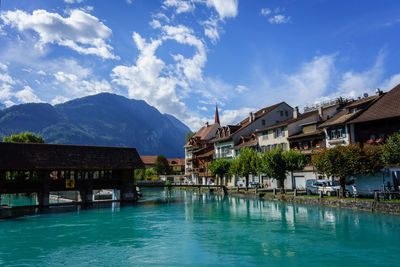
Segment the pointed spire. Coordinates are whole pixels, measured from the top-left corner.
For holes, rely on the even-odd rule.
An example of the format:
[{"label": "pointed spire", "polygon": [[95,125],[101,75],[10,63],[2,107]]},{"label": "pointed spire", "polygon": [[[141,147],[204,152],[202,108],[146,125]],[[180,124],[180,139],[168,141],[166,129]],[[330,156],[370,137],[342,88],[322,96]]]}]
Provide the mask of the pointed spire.
[{"label": "pointed spire", "polygon": [[216,106],[215,119],[215,123],[221,124],[220,123],[219,116],[217,104],[216,102]]}]

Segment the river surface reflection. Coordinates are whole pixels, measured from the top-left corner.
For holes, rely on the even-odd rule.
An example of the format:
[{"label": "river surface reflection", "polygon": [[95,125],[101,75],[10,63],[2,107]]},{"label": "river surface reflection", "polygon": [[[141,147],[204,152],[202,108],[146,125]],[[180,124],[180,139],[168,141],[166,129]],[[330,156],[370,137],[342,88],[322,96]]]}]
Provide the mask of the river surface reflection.
[{"label": "river surface reflection", "polygon": [[211,194],[199,194],[182,191],[173,191],[170,197],[162,190],[145,190],[143,199],[137,205],[127,206],[120,206],[116,203],[109,207],[81,210],[65,213],[55,213],[24,217],[0,222],[0,265],[15,266],[75,266],[79,265],[104,266],[115,266],[148,265],[152,266],[203,265],[212,264],[236,266],[251,265],[292,265],[296,266],[323,265],[397,265],[400,259],[399,253],[400,237],[400,217],[398,216],[323,207],[223,196]]}]

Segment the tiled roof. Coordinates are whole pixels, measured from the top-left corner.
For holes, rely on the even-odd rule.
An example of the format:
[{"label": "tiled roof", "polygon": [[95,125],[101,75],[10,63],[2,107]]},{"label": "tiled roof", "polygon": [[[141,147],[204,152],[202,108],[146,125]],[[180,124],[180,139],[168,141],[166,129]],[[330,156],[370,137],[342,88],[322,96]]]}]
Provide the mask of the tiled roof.
[{"label": "tiled roof", "polygon": [[[157,159],[157,155],[144,155],[140,156],[141,159],[145,165],[154,165]],[[168,161],[170,166],[179,165],[185,165],[185,159],[183,158],[169,158],[167,159]],[[177,163],[172,163],[173,161]]]},{"label": "tiled roof", "polygon": [[312,111],[301,114],[298,115],[297,118],[290,118],[284,121],[277,123],[265,128],[257,130],[256,132],[262,132],[268,130],[274,129],[289,125],[291,123],[304,119],[317,113],[318,113],[318,110],[314,110],[316,111]]},{"label": "tiled roof", "polygon": [[[215,127],[216,125],[220,125],[218,124],[210,124],[212,125],[204,126],[197,132],[195,134],[191,139],[193,138],[194,139],[204,140],[210,133]],[[186,143],[184,147],[189,147],[193,145],[191,144],[190,143],[190,139],[189,142]]]},{"label": "tiled roof", "polygon": [[234,126],[240,126],[240,127],[228,136],[226,136],[218,138],[214,138],[212,141],[214,142],[219,141],[223,141],[231,139],[235,133],[244,129],[250,125],[255,121],[264,115],[270,112],[277,107],[286,102],[281,102],[271,106],[261,109],[254,113],[255,118],[253,122],[250,122],[250,118],[248,117],[236,125]]},{"label": "tiled roof", "polygon": [[[364,112],[370,108],[366,105],[370,104],[381,96],[374,96],[368,97],[358,100],[355,101],[345,106],[345,108],[341,111],[336,114],[330,119],[320,125],[318,128],[322,128],[337,125],[346,123],[353,119],[354,119],[363,114],[363,112]],[[360,105],[364,105],[365,106],[361,109],[357,109],[354,113],[349,113],[350,110],[355,107],[360,106]]]},{"label": "tiled roof", "polygon": [[391,90],[384,95],[374,103],[364,112],[356,118],[350,121],[350,123],[357,123],[376,120],[384,119],[389,118],[400,117],[400,84]]},{"label": "tiled roof", "polygon": [[215,152],[214,148],[213,150],[207,152],[203,154],[197,156],[197,158],[203,158],[208,157],[214,154]]},{"label": "tiled roof", "polygon": [[243,142],[233,147],[236,148],[248,147],[257,145],[257,140],[255,139],[250,139],[250,140]]},{"label": "tiled roof", "polygon": [[312,131],[312,132],[296,134],[288,137],[288,139],[305,138],[303,137],[317,136],[324,135],[324,131],[322,130],[315,130],[317,131]]},{"label": "tiled roof", "polygon": [[174,166],[185,165],[185,159],[183,158],[169,158],[167,159],[168,161],[170,166]]},{"label": "tiled roof", "polygon": [[157,156],[155,155],[156,156],[150,155],[152,156],[147,155],[149,156],[142,156],[144,155],[140,156],[141,159],[145,165],[152,165],[156,162]]}]

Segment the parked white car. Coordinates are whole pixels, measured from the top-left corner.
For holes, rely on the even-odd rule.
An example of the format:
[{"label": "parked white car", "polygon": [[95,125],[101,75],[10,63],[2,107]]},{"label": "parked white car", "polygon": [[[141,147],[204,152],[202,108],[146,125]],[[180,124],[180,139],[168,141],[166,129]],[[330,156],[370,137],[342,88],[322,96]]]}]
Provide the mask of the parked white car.
[{"label": "parked white car", "polygon": [[317,180],[313,179],[311,180],[307,180],[306,185],[307,194],[319,194],[320,191],[321,193],[325,195],[330,196],[336,195],[339,189],[340,189],[340,185],[339,182],[335,181],[327,180]]}]

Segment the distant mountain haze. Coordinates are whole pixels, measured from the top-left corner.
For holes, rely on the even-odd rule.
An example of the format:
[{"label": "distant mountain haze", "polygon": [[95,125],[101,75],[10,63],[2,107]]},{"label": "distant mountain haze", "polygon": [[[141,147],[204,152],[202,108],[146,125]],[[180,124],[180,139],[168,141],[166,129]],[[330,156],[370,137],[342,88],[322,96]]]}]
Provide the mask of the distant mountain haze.
[{"label": "distant mountain haze", "polygon": [[162,114],[155,108],[140,100],[128,99],[122,96],[106,93],[96,95],[84,97],[53,106],[49,104],[39,103],[33,103],[17,105],[4,109],[0,111],[0,137],[27,131],[32,132],[43,137],[46,143],[111,146],[135,147],[141,155],[155,155],[162,154],[168,157],[184,157],[185,133],[191,131],[188,127],[173,116],[168,114]]}]

